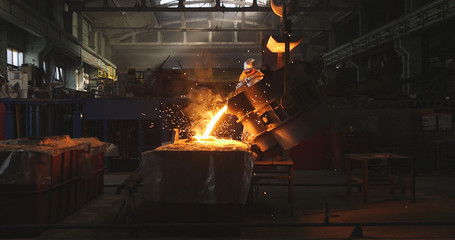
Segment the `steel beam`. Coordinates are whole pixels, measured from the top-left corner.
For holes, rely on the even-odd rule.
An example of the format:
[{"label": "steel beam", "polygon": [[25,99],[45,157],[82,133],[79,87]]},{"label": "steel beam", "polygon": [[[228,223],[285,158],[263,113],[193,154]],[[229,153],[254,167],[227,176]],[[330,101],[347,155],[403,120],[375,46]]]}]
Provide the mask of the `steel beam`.
[{"label": "steel beam", "polygon": [[176,42],[123,42],[121,43],[113,43],[112,46],[114,47],[123,46],[127,46],[137,48],[144,46],[150,47],[153,46],[170,46],[175,47],[179,46],[183,47],[187,47],[192,46],[190,47],[202,46],[206,48],[213,47],[220,47],[225,46],[229,47],[238,46],[254,46],[258,45],[258,42],[234,42],[236,43],[230,42]]},{"label": "steel beam", "polygon": [[[136,32],[140,30],[144,30],[144,32],[201,32],[276,32],[281,30],[274,28],[218,28],[214,27],[210,28],[163,28],[141,27],[103,27],[92,27],[95,31],[104,30],[118,30]],[[330,29],[310,29],[303,28],[301,29],[292,29],[293,32],[311,32],[326,31],[330,31]]]},{"label": "steel beam", "polygon": [[210,43],[204,42],[206,43],[198,43],[194,44],[190,43],[186,45],[180,44],[181,45],[161,43],[143,43],[139,44],[131,43],[124,43],[116,44],[112,45],[115,50],[135,50],[139,49],[150,50],[162,50],[162,46],[168,47],[172,47],[172,51],[184,51],[190,49],[194,50],[195,49],[199,50],[214,49],[232,49],[233,47],[238,48],[252,49],[255,47],[259,46],[257,42],[240,42],[233,45],[232,42]]},{"label": "steel beam", "polygon": [[[83,12],[270,12],[272,11],[270,7],[261,7],[257,6],[243,7],[228,8],[228,7],[221,6],[198,8],[192,8],[180,6],[176,7],[159,7],[155,6],[149,7],[135,7],[137,6],[129,7],[113,7],[109,6],[93,7],[87,7],[80,3],[76,3],[70,2],[70,11]],[[346,11],[354,11],[353,7],[322,6],[323,7],[300,7],[295,10],[301,12],[323,12]]]}]

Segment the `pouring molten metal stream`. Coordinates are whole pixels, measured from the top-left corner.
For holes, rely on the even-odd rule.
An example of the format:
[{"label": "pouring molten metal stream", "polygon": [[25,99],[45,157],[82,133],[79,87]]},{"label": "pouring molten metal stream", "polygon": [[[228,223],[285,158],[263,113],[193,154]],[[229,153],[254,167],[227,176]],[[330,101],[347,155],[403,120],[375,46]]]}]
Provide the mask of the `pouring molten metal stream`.
[{"label": "pouring molten metal stream", "polygon": [[226,105],[220,110],[219,110],[217,114],[212,118],[204,133],[202,136],[195,136],[195,138],[199,141],[203,141],[209,138],[211,132],[212,132],[215,125],[219,120],[224,113],[225,113],[227,109],[227,105]]},{"label": "pouring molten metal stream", "polygon": [[216,124],[226,111],[228,106],[226,104],[223,108],[218,111],[207,126],[203,135],[197,135],[189,139],[185,139],[179,140],[171,144],[159,147],[155,150],[162,151],[187,151],[191,150],[198,151],[233,151],[231,150],[240,151],[248,151],[249,145],[240,141],[229,139],[219,139],[215,137],[210,135],[212,132]]}]

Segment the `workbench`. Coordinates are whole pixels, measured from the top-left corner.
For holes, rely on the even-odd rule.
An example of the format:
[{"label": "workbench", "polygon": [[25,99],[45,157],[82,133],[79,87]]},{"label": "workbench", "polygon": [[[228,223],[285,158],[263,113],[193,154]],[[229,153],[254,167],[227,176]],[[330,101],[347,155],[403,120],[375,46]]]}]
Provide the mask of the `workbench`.
[{"label": "workbench", "polygon": [[[374,189],[389,189],[392,191],[395,189],[402,189],[403,194],[405,189],[410,189],[411,193],[412,202],[415,202],[415,186],[414,165],[412,157],[391,153],[355,153],[351,154],[345,154],[347,187],[347,193],[351,195],[351,182],[357,182],[361,184],[363,195],[363,199],[364,203],[368,203],[368,191]],[[360,176],[353,174],[352,169],[356,168],[360,166]]]},{"label": "workbench", "polygon": [[258,181],[262,179],[283,180],[287,181],[288,185],[288,202],[290,209],[290,215],[293,216],[293,199],[294,179],[293,181],[294,175],[294,164],[292,160],[285,160],[267,159],[262,160],[254,162],[253,175],[252,183],[254,188],[255,185],[259,185]]}]

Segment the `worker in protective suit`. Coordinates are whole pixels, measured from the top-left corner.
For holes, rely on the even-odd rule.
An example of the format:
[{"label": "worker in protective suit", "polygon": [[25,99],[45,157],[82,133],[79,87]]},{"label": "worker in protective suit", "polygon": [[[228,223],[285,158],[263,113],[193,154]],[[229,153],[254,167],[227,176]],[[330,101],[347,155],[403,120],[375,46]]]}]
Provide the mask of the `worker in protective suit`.
[{"label": "worker in protective suit", "polygon": [[[264,74],[260,71],[255,69],[255,59],[251,58],[248,58],[244,63],[243,71],[242,72],[239,78],[239,82],[236,86],[236,94],[237,94],[242,91],[241,87],[245,86],[250,87],[259,81],[263,79]],[[248,132],[244,127],[241,139],[244,142],[252,142],[253,138],[253,135],[248,133]]]},{"label": "worker in protective suit", "polygon": [[259,81],[263,79],[264,74],[260,71],[255,69],[255,59],[251,58],[248,58],[244,63],[243,71],[239,78],[239,81],[236,87],[236,92],[241,87],[246,85],[246,86],[250,87]]}]

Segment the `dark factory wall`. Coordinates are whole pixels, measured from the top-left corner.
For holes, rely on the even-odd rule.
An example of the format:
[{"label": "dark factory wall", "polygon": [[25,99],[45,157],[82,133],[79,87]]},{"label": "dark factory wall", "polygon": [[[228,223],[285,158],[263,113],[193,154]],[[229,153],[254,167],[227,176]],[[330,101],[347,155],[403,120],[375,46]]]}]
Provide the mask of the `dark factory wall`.
[{"label": "dark factory wall", "polygon": [[[455,110],[452,103],[448,103],[446,108],[443,101],[440,104],[427,102],[416,102],[406,101],[400,107],[398,101],[393,105],[381,103],[368,103],[354,107],[350,106],[342,108],[331,108],[333,116],[332,123],[331,134],[340,134],[339,142],[341,149],[341,154],[353,152],[396,152],[414,157],[416,170],[420,172],[439,172],[454,168],[453,164],[455,156],[450,150],[453,146],[455,142],[453,124],[453,114]],[[337,149],[332,147],[332,151]],[[339,161],[337,159],[331,161]]]},{"label": "dark factory wall", "polygon": [[330,158],[331,151],[330,150],[330,142],[329,128],[325,128],[315,134],[308,139],[294,147],[290,149],[289,153],[291,158],[294,162],[294,167],[297,169],[313,170],[328,169],[331,167]]}]

